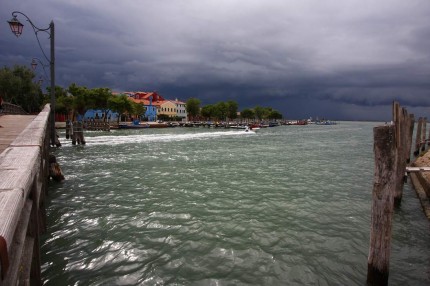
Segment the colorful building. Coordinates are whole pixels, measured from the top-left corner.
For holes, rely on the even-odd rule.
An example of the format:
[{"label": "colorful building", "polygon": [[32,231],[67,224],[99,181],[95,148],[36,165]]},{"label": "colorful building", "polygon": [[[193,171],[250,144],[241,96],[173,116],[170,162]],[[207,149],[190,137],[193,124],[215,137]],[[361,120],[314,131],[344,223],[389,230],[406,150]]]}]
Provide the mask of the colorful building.
[{"label": "colorful building", "polygon": [[179,119],[180,117],[182,121],[186,121],[188,117],[187,114],[186,107],[186,103],[181,101],[180,102],[177,98],[173,101],[172,101],[176,106],[176,115]]},{"label": "colorful building", "polygon": [[163,115],[165,115],[169,117],[170,118],[175,118],[177,114],[176,105],[175,103],[169,100],[165,100],[165,101],[161,103],[159,107],[157,107],[157,114],[158,116]]},{"label": "colorful building", "polygon": [[144,116],[146,120],[151,121],[156,121],[160,115],[165,115],[170,118],[175,119],[179,118],[183,121],[187,120],[186,103],[182,102],[177,99],[173,100],[166,100],[156,92],[149,92],[140,91],[136,92],[124,92],[121,94],[126,94],[132,102],[144,104],[147,109]]},{"label": "colorful building", "polygon": [[148,121],[156,121],[157,119],[157,109],[165,99],[160,96],[157,92],[144,92],[140,91],[138,92],[124,92],[124,94],[128,95],[130,100],[136,103],[139,103],[144,105],[146,109],[144,116],[144,118]]}]

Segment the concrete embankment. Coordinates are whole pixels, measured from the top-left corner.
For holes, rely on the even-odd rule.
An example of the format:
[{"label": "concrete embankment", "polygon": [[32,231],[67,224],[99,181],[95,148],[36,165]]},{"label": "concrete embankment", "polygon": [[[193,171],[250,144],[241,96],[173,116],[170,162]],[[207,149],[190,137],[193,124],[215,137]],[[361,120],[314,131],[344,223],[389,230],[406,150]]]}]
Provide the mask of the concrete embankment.
[{"label": "concrete embankment", "polygon": [[[18,115],[6,115],[11,117],[2,116],[2,125],[0,134],[4,141],[4,150],[0,155],[0,285],[41,285],[39,237],[45,230],[45,208],[44,201],[49,173],[49,134],[48,125],[50,108],[48,104],[38,116],[29,118],[28,122],[23,127],[23,118]],[[7,119],[14,123],[10,127]]]},{"label": "concrete embankment", "polygon": [[[430,171],[421,171],[419,172],[415,172],[410,174],[411,180],[414,187],[420,200],[422,206],[426,216],[430,221],[430,200],[429,202],[430,194]],[[430,153],[428,150],[425,154],[416,159],[412,166],[417,167],[430,167]]]}]

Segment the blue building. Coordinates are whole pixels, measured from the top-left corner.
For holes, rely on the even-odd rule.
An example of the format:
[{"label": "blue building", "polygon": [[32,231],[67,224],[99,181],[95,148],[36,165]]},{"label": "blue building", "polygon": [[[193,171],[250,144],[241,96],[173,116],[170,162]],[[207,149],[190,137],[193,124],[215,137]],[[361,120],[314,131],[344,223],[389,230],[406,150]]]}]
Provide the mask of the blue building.
[{"label": "blue building", "polygon": [[149,99],[149,104],[147,105],[143,105],[146,107],[145,118],[147,118],[147,120],[151,122],[156,121],[157,111],[157,110],[156,106],[152,105],[152,96],[150,96]]}]

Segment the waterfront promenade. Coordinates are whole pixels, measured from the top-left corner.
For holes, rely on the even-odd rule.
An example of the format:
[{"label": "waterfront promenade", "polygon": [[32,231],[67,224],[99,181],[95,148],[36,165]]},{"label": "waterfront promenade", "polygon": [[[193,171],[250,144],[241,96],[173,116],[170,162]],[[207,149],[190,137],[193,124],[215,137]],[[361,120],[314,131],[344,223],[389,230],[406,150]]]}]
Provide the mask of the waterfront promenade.
[{"label": "waterfront promenade", "polygon": [[2,115],[0,118],[0,155],[17,137],[34,119],[37,115]]}]

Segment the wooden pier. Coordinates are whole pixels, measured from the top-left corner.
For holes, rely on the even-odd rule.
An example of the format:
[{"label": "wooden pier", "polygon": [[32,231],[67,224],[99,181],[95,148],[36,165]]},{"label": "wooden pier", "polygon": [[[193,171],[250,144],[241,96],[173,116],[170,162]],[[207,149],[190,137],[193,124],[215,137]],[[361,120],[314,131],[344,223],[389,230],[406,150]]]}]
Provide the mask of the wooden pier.
[{"label": "wooden pier", "polygon": [[45,232],[45,211],[44,200],[49,173],[49,130],[48,125],[50,108],[48,104],[38,116],[26,115],[6,115],[0,116],[0,161],[0,285],[42,285],[41,279],[39,237],[41,233]]}]

